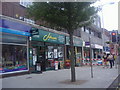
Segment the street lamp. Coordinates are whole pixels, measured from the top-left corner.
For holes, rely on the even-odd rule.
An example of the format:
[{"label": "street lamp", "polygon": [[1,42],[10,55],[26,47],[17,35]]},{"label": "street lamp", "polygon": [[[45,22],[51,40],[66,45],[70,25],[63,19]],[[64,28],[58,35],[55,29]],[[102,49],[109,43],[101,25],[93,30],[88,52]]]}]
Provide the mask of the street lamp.
[{"label": "street lamp", "polygon": [[92,60],[92,53],[91,40],[91,36],[89,36],[90,49],[90,60],[91,72],[91,78],[93,78],[93,73]]}]

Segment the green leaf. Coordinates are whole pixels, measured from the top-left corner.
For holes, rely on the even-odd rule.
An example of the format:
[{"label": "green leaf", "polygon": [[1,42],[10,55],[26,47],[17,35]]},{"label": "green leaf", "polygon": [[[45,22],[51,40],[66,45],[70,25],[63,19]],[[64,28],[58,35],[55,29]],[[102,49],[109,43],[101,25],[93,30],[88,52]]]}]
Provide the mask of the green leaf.
[{"label": "green leaf", "polygon": [[[43,23],[43,25],[54,28],[63,28],[67,30],[68,30],[68,33],[70,30],[74,30],[73,31],[79,27],[80,27],[91,24],[91,22],[94,20],[90,20],[90,17],[96,14],[97,12],[97,8],[93,7],[90,7],[90,4],[93,2],[48,2],[50,3],[42,2],[34,2],[33,5],[30,6],[27,11],[29,17],[33,17],[35,20],[40,21],[44,21],[47,23]],[[80,23],[85,21],[89,21],[83,24]]]}]

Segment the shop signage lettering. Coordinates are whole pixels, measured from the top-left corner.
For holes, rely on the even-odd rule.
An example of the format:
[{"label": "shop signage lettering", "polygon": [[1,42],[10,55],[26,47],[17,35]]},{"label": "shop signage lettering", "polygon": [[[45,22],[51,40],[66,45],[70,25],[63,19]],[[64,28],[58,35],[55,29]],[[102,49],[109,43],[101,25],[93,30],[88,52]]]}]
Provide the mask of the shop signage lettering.
[{"label": "shop signage lettering", "polygon": [[39,35],[39,34],[37,30],[33,30],[35,31],[32,31],[32,35]]},{"label": "shop signage lettering", "polygon": [[57,40],[57,38],[50,35],[52,34],[50,32],[49,34],[44,36],[43,39],[45,41],[47,41],[49,39]]},{"label": "shop signage lettering", "polygon": [[95,48],[102,49],[103,49],[103,46],[96,44],[95,43]]},{"label": "shop signage lettering", "polygon": [[65,36],[60,34],[49,32],[44,30],[38,29],[38,31],[39,35],[33,35],[32,38],[33,41],[40,41],[53,43],[60,44],[65,44]]},{"label": "shop signage lettering", "polygon": [[[83,41],[79,38],[74,37],[73,40],[74,46],[83,46]],[[70,41],[69,37],[66,37],[66,45],[70,45]]]},{"label": "shop signage lettering", "polygon": [[30,31],[31,35],[39,35],[39,32],[37,28],[32,28]]}]

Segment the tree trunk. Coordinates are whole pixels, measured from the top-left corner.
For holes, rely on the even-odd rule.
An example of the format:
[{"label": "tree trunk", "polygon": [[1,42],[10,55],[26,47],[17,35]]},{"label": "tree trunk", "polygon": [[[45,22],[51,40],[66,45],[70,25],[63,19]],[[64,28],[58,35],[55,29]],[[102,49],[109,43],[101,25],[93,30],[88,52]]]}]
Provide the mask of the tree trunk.
[{"label": "tree trunk", "polygon": [[70,48],[71,56],[70,54],[71,66],[71,82],[75,82],[76,81],[75,70],[75,62],[74,51],[73,38],[73,32],[71,32],[69,33],[70,37]]}]

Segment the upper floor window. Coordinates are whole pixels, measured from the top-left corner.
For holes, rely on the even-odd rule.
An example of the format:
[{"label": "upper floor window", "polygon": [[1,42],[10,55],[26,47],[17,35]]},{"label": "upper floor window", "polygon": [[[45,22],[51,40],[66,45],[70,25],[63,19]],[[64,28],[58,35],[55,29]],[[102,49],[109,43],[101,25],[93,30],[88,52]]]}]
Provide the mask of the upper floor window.
[{"label": "upper floor window", "polygon": [[86,29],[86,33],[89,33],[89,29],[87,27]]},{"label": "upper floor window", "polygon": [[98,38],[102,38],[102,36],[100,32],[98,34]]},{"label": "upper floor window", "polygon": [[20,0],[20,5],[24,6],[25,7],[29,7],[27,6],[32,5],[32,1],[30,0]]},{"label": "upper floor window", "polygon": [[94,36],[96,36],[97,38],[98,34],[97,32],[96,32],[94,32]]},{"label": "upper floor window", "polygon": [[89,30],[89,34],[91,34],[92,30],[90,28]]},{"label": "upper floor window", "polygon": [[100,17],[96,17],[98,18],[94,18],[94,23],[93,24],[98,27],[101,28]]},{"label": "upper floor window", "polygon": [[95,32],[91,31],[91,35],[94,35],[94,33]]},{"label": "upper floor window", "polygon": [[78,29],[74,31],[74,35],[80,37],[80,30]]},{"label": "upper floor window", "polygon": [[84,33],[84,27],[83,27],[81,29]]}]

